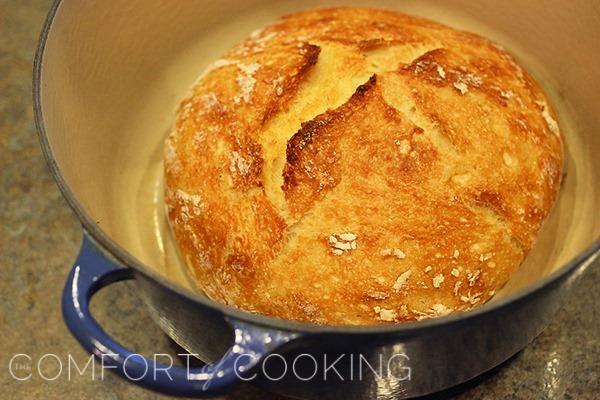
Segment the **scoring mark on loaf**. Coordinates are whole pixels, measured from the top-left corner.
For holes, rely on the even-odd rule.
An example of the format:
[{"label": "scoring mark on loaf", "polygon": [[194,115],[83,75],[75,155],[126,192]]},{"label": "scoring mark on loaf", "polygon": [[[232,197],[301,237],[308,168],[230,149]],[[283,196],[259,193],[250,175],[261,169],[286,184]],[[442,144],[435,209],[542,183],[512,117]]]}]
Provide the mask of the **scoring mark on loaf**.
[{"label": "scoring mark on loaf", "polygon": [[[327,40],[321,41],[314,41],[320,50],[315,67],[302,77],[302,82],[290,103],[266,124],[259,136],[264,151],[265,167],[264,174],[265,194],[290,224],[296,223],[300,215],[290,210],[285,193],[285,165],[294,159],[294,154],[289,152],[290,144],[302,134],[309,139],[311,132],[319,131],[328,119],[318,117],[342,107],[360,92],[367,89],[368,84],[363,84],[377,72],[394,71],[400,64],[409,63],[437,46],[431,45],[397,43],[379,40],[358,47],[365,52],[360,54],[351,44],[342,44]],[[325,191],[332,188],[337,184],[333,176],[322,171],[318,191]],[[308,174],[315,172],[317,162],[311,162],[303,167]],[[401,145],[399,151],[407,150]],[[278,90],[277,94],[284,93]]]},{"label": "scoring mark on loaf", "polygon": [[[351,48],[334,43],[317,41],[312,45],[319,50],[311,68],[298,78],[298,85],[296,91],[282,90],[281,93],[289,97],[289,103],[277,113],[272,115],[266,123],[258,136],[263,149],[263,156],[265,160],[264,181],[265,194],[291,225],[296,220],[289,213],[282,187],[284,183],[283,172],[286,161],[286,149],[290,140],[297,132],[303,128],[303,123],[314,120],[317,116],[323,114],[329,109],[334,109],[344,104],[354,93],[357,86],[363,83],[369,77],[365,60]],[[336,76],[338,80],[332,80],[330,76]]]},{"label": "scoring mark on loaf", "polygon": [[[349,125],[355,125],[352,116],[355,112],[364,112],[364,107],[375,95],[370,95],[376,86],[377,78],[374,74],[365,84],[359,86],[348,102],[336,109],[327,111],[310,121],[303,123],[301,129],[291,137],[287,145],[286,152],[286,161],[283,171],[283,192],[289,208],[293,216],[298,219],[312,207],[314,203],[325,196],[327,192],[337,186],[341,178],[341,167],[338,163],[341,156],[339,142],[345,134],[351,135],[352,131]],[[379,95],[378,100],[383,101]]]}]

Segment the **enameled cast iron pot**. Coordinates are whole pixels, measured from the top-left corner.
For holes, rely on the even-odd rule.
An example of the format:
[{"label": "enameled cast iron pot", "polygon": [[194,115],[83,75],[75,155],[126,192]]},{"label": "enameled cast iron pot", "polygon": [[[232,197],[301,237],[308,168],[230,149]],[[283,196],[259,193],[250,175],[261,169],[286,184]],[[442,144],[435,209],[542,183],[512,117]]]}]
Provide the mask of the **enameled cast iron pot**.
[{"label": "enameled cast iron pot", "polygon": [[[221,393],[243,377],[276,392],[302,398],[403,398],[427,394],[462,383],[498,365],[523,348],[540,333],[599,252],[600,215],[600,98],[597,90],[600,84],[600,4],[583,0],[569,2],[517,0],[509,2],[485,1],[373,1],[369,5],[411,12],[489,36],[510,49],[545,86],[558,109],[567,144],[566,176],[559,202],[544,229],[536,249],[507,286],[492,302],[466,313],[404,325],[349,327],[319,326],[289,322],[248,313],[216,303],[187,288],[164,269],[152,222],[161,217],[152,206],[156,191],[152,185],[160,171],[161,142],[172,121],[174,107],[201,70],[235,42],[281,14],[308,7],[338,4],[334,1],[204,1],[116,0],[102,2],[65,0],[54,3],[42,33],[34,69],[35,114],[43,149],[60,188],[84,226],[83,245],[64,289],[63,312],[69,328],[85,348],[116,368],[117,372],[144,386],[171,394],[205,397]],[[132,280],[132,288],[143,299],[156,322],[179,344],[210,364],[189,374],[182,368],[170,368],[168,376],[153,362],[131,353],[109,337],[90,315],[89,300],[99,288],[120,280]],[[356,375],[359,358],[384,370]],[[282,355],[278,362],[260,363],[272,352]],[[282,371],[285,359],[289,371],[279,380]],[[342,356],[333,369],[323,369]]]}]

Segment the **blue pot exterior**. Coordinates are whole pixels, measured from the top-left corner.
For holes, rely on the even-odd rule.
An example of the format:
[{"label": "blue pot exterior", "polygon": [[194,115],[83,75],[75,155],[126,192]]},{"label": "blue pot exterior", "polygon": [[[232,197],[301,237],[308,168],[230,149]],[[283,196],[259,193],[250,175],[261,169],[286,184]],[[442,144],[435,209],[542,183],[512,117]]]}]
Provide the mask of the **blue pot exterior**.
[{"label": "blue pot exterior", "polygon": [[[242,321],[227,319],[227,328],[213,329],[212,332],[221,332],[224,339],[233,331],[233,338],[226,349],[218,359],[199,368],[192,368],[188,365],[182,367],[162,364],[155,359],[150,359],[128,350],[107,334],[92,316],[89,306],[92,297],[100,289],[113,283],[137,278],[132,269],[121,267],[102,254],[88,236],[84,235],[81,251],[67,279],[63,292],[62,309],[65,322],[75,337],[85,349],[99,360],[103,368],[107,368],[134,383],[152,390],[178,396],[211,397],[224,393],[250,373],[253,368],[267,355],[282,344],[294,339],[296,334],[248,324]],[[194,308],[180,309],[185,312]],[[221,315],[220,321],[224,322],[225,317]]]},{"label": "blue pot exterior", "polygon": [[[290,324],[288,329],[235,318],[219,309],[194,300],[137,269],[117,265],[109,255],[96,249],[93,241],[85,235],[82,251],[67,281],[63,299],[63,313],[68,326],[85,348],[94,354],[111,352],[119,356],[114,358],[115,371],[135,383],[163,393],[199,397],[211,397],[225,392],[241,380],[250,381],[268,390],[293,397],[307,399],[392,399],[409,398],[437,392],[467,381],[495,367],[521,350],[543,330],[591,263],[592,256],[581,260],[575,268],[528,295],[488,311],[450,320],[441,324],[425,324],[417,329],[377,330],[364,331],[348,329],[323,330],[303,329],[297,324]],[[128,366],[123,361],[132,354],[106,334],[86,312],[88,299],[101,287],[125,279],[133,280],[132,290],[147,304],[153,318],[174,340],[191,353],[210,364],[201,369],[172,369],[170,378],[154,376],[153,368],[161,369],[142,359],[130,358]],[[150,364],[146,379],[136,380],[143,368]],[[234,371],[240,365],[246,367],[243,371]]]},{"label": "blue pot exterior", "polygon": [[[291,329],[285,333],[297,334],[297,338],[277,349],[275,354],[283,356],[284,362],[279,356],[270,358],[257,366],[252,373],[252,382],[268,390],[292,397],[306,399],[402,399],[431,394],[460,384],[476,377],[502,363],[524,348],[547,326],[565,298],[576,285],[590,261],[583,262],[575,269],[530,295],[487,312],[478,314],[470,318],[412,332],[405,331],[373,333],[314,332]],[[136,282],[137,289],[155,317],[159,317],[160,325],[183,347],[207,361],[216,360],[221,354],[231,336],[224,317],[205,305],[192,303],[153,280],[140,275]],[[359,374],[360,363],[363,373]],[[369,365],[377,371],[369,370]]]}]

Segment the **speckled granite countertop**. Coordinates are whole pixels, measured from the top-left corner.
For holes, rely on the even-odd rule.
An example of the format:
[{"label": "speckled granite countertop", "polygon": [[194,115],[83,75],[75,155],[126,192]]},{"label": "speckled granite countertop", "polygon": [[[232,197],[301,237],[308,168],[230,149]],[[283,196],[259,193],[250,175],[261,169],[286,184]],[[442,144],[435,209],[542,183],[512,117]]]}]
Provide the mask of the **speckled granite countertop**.
[{"label": "speckled granite countertop", "polygon": [[[49,0],[0,0],[0,330],[0,385],[3,399],[46,398],[117,399],[158,399],[164,397],[136,387],[109,373],[104,376],[104,380],[91,378],[90,374],[69,376],[66,370],[69,355],[82,365],[87,356],[71,336],[62,320],[59,303],[62,285],[80,244],[81,230],[75,217],[61,196],[48,171],[39,148],[33,120],[31,101],[31,78],[32,60],[38,35],[50,4]],[[527,348],[504,365],[475,381],[431,398],[483,399],[600,399],[600,316],[598,310],[600,303],[600,268],[591,267],[578,290],[548,328]],[[118,284],[94,298],[93,311],[107,331],[138,352],[175,354],[179,349],[151,322],[143,307],[125,285]],[[228,399],[275,399],[280,398],[242,384]],[[65,364],[61,373],[56,361],[43,355],[54,354]],[[20,355],[9,370],[10,359],[21,352],[32,359]]]}]

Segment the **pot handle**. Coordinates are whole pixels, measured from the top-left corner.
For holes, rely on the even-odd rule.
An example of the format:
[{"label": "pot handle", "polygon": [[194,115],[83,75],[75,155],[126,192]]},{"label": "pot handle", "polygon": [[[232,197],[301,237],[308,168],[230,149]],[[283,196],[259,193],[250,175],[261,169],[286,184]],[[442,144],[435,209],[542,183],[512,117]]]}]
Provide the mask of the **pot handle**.
[{"label": "pot handle", "polygon": [[227,318],[235,332],[235,341],[220,360],[200,368],[189,368],[162,364],[129,351],[110,337],[100,326],[90,313],[89,305],[91,297],[100,289],[115,282],[134,279],[133,269],[118,267],[102,255],[85,232],[80,253],[69,275],[63,291],[62,310],[64,318],[71,332],[83,347],[101,361],[103,368],[110,369],[136,384],[150,389],[172,395],[196,397],[211,397],[223,393],[241,380],[251,380],[253,370],[269,353],[279,346],[299,336],[297,334],[264,328]]}]

